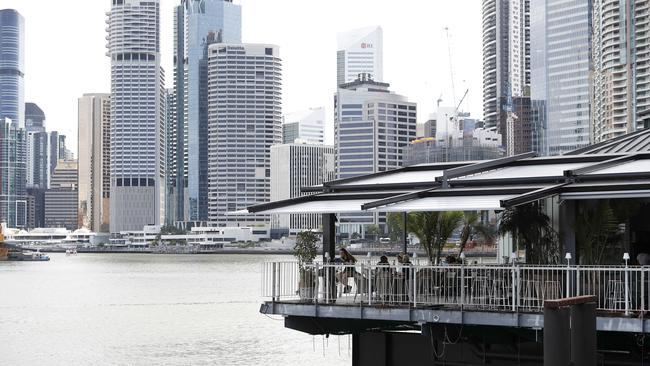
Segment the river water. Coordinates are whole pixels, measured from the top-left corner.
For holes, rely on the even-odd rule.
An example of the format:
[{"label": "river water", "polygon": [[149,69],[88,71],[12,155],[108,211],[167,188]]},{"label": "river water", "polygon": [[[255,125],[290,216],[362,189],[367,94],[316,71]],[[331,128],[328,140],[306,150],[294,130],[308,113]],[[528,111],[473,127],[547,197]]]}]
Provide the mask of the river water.
[{"label": "river water", "polygon": [[84,254],[69,256],[52,253],[50,262],[0,262],[0,365],[283,365],[337,366],[351,364],[350,337],[333,336],[326,340],[284,328],[282,320],[260,314],[260,263],[266,260],[292,259],[288,256],[228,255]]}]

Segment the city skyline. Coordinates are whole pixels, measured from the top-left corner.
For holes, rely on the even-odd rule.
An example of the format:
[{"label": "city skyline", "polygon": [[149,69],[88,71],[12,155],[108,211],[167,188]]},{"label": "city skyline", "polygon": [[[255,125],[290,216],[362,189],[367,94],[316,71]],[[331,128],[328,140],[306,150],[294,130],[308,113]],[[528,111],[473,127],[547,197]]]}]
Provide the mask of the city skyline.
[{"label": "city skyline", "polygon": [[[342,1],[304,4],[298,1],[286,1],[284,6],[259,0],[235,0],[242,8],[242,41],[249,43],[259,42],[276,44],[281,47],[284,68],[283,113],[319,106],[326,106],[326,142],[333,143],[333,113],[330,96],[335,92],[337,33],[361,27],[381,25],[384,35],[384,79],[420,106],[422,120],[435,109],[435,101],[442,93],[445,106],[453,104],[445,28],[449,26],[455,77],[455,92],[457,101],[466,88],[471,89],[462,107],[479,119],[482,115],[482,95],[481,12],[480,1],[470,7],[457,3],[424,3],[413,1],[396,8],[392,2],[359,1],[352,3]],[[69,5],[85,15],[72,24],[61,23],[53,27],[51,19],[61,7],[46,1],[5,0],[2,7],[17,9],[26,19],[26,47],[25,100],[39,104],[48,117],[48,127],[70,136],[70,149],[76,151],[77,99],[85,93],[110,92],[109,61],[105,56],[105,13],[111,7],[108,1],[97,2],[71,1]],[[166,74],[166,87],[171,88],[173,83],[173,10],[181,0],[161,0],[161,61]],[[303,18],[289,17],[284,21],[287,5],[292,9],[291,14],[305,14]],[[44,56],[51,54],[72,54],[76,57],[54,58]],[[71,83],[65,77],[72,74],[84,74]],[[65,42],[46,42],[49,38],[69,39]],[[296,33],[296,27],[304,30]]]}]

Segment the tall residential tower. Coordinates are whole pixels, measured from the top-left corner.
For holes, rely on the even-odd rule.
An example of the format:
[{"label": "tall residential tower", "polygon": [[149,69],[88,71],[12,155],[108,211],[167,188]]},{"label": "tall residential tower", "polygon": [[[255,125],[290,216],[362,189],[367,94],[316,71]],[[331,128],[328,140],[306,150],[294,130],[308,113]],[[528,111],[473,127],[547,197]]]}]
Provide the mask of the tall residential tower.
[{"label": "tall residential tower", "polygon": [[593,84],[593,142],[601,142],[643,128],[650,128],[650,4],[645,0],[593,0]]},{"label": "tall residential tower", "polygon": [[160,0],[112,0],[111,10],[108,14],[108,55],[111,60],[111,101],[110,118],[111,122],[110,217],[110,233],[116,233],[127,230],[141,230],[146,224],[159,225],[164,218],[165,141],[164,100],[164,75],[160,63]]}]

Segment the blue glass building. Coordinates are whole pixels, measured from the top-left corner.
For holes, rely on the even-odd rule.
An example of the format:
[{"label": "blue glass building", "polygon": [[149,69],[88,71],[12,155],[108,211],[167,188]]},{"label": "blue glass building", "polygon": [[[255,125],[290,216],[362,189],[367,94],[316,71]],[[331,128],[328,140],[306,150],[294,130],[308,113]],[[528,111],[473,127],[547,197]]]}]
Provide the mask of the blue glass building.
[{"label": "blue glass building", "polygon": [[7,118],[15,122],[20,126],[24,126],[24,114],[25,110],[24,95],[24,19],[16,10],[10,9],[0,10],[0,122]]},{"label": "blue glass building", "polygon": [[219,42],[230,43],[241,43],[241,7],[230,0],[182,0],[175,13],[174,62],[175,93],[176,107],[176,165],[175,175],[176,189],[176,221],[206,221],[208,216],[207,197],[208,193],[207,178],[208,171],[207,90],[207,51],[210,44]]}]

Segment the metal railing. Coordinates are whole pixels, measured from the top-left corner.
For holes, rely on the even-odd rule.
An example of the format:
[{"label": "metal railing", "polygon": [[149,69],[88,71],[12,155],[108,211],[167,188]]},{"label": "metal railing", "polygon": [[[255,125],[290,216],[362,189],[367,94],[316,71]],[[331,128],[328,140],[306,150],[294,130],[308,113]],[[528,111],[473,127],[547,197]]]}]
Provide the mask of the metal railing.
[{"label": "metal railing", "polygon": [[598,310],[625,313],[649,311],[647,297],[650,292],[650,267],[624,266],[552,266],[517,265],[460,265],[438,266],[412,264],[406,265],[373,264],[369,262],[352,265],[313,263],[300,268],[297,262],[267,262],[262,264],[262,296],[277,301],[363,306],[427,307],[438,306],[482,310],[521,312],[541,312],[544,300],[583,295],[596,295]]}]

